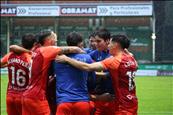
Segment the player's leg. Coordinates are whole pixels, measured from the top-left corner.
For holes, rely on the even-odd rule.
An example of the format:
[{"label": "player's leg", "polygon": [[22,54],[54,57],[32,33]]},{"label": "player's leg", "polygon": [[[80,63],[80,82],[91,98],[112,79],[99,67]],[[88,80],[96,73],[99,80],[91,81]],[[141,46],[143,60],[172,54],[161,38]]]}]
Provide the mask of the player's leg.
[{"label": "player's leg", "polygon": [[73,111],[72,110],[73,104],[71,103],[62,103],[58,105],[57,108],[56,115],[72,115]]}]

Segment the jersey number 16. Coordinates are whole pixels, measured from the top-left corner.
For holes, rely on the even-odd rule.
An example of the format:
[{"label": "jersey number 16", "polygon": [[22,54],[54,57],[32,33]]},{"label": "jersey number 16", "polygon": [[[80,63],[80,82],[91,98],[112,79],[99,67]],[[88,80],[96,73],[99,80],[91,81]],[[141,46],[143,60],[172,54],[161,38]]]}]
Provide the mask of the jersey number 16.
[{"label": "jersey number 16", "polygon": [[[17,86],[21,87],[25,86],[26,82],[26,78],[25,75],[26,77],[26,72],[24,70],[20,69],[16,69],[15,67],[12,66],[10,67],[11,71],[12,76],[11,74],[12,78],[12,82],[11,80],[12,85],[16,85],[14,84],[16,83]],[[15,81],[16,81],[17,82],[15,82]]]}]

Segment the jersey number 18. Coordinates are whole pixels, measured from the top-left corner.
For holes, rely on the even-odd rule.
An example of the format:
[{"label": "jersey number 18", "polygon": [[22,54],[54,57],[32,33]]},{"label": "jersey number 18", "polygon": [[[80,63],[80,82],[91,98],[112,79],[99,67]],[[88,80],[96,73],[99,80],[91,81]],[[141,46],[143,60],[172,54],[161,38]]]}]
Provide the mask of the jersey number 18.
[{"label": "jersey number 18", "polygon": [[137,72],[131,71],[127,71],[127,75],[129,79],[129,91],[133,90],[135,86],[135,80],[134,82],[135,73]]}]

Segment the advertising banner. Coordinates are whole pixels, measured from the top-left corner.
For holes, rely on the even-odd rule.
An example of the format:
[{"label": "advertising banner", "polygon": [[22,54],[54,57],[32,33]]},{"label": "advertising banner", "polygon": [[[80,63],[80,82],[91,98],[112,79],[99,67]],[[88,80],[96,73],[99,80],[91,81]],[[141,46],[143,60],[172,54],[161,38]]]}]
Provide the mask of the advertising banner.
[{"label": "advertising banner", "polygon": [[62,6],[60,9],[60,16],[96,16],[97,14],[97,7],[95,6]]},{"label": "advertising banner", "polygon": [[59,16],[59,6],[20,6],[18,7],[17,8],[17,16]]},{"label": "advertising banner", "polygon": [[31,6],[27,5],[22,5],[18,6],[17,5],[12,7],[6,6],[1,7],[1,16],[152,16],[152,4],[123,4],[105,5],[80,5],[82,6],[76,5],[62,5],[58,6],[52,5],[35,5]]},{"label": "advertising banner", "polygon": [[1,75],[2,74],[7,74],[8,72],[7,66],[6,68],[0,68]]},{"label": "advertising banner", "polygon": [[156,70],[137,70],[136,75],[137,76],[157,76],[157,72],[159,71]]},{"label": "advertising banner", "polygon": [[173,65],[169,64],[141,64],[140,66],[139,64],[139,69],[148,70],[160,70],[173,71]]},{"label": "advertising banner", "polygon": [[0,12],[1,12],[1,16],[16,16],[17,9],[15,8],[17,7],[1,7]]},{"label": "advertising banner", "polygon": [[127,5],[123,4],[121,5],[113,5],[101,6],[97,6],[97,16],[151,16],[152,14],[152,5],[148,5],[136,4],[135,5],[129,4]]},{"label": "advertising banner", "polygon": [[159,69],[157,75],[160,76],[172,76],[173,78],[173,71],[160,70]]}]

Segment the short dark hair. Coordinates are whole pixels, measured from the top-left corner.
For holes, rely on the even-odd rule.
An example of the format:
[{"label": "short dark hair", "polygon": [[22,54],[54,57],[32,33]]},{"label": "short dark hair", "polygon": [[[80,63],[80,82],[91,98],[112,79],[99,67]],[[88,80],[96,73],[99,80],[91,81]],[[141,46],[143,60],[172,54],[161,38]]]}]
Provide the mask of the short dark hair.
[{"label": "short dark hair", "polygon": [[66,38],[66,42],[68,46],[76,46],[83,41],[82,37],[79,33],[75,32],[72,32],[68,34]]},{"label": "short dark hair", "polygon": [[22,46],[27,49],[29,49],[29,50],[33,47],[34,43],[38,42],[37,41],[34,35],[32,34],[26,34],[22,36]]},{"label": "short dark hair", "polygon": [[92,36],[93,37],[95,38],[96,33],[94,32],[93,32],[89,35],[89,40]]},{"label": "short dark hair", "polygon": [[116,42],[120,44],[123,49],[128,48],[129,48],[130,44],[130,41],[126,35],[122,35],[121,34],[117,35],[114,35],[110,38],[112,38],[112,42]]},{"label": "short dark hair", "polygon": [[39,42],[42,46],[43,45],[46,38],[51,35],[53,31],[49,29],[45,29],[47,30],[44,30],[38,33],[38,35],[36,35],[38,40],[38,44]]},{"label": "short dark hair", "polygon": [[104,41],[109,40],[110,40],[111,35],[109,31],[105,28],[99,28],[97,31],[96,29],[95,36],[97,36],[103,39]]}]

